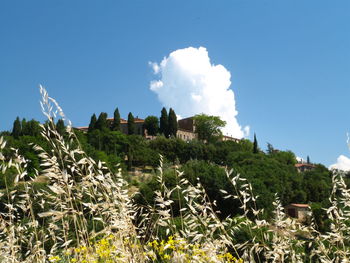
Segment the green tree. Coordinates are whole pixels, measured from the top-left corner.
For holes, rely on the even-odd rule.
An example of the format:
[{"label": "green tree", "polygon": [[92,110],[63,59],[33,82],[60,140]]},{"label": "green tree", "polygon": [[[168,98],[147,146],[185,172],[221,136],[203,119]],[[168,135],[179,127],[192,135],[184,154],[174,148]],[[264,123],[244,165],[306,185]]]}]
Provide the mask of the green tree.
[{"label": "green tree", "polygon": [[169,111],[168,124],[168,136],[171,137],[176,137],[178,126],[177,122],[177,118],[175,112],[171,107]]},{"label": "green tree", "polygon": [[107,114],[108,113],[102,112],[101,112],[97,120],[95,127],[100,130],[103,130],[108,129]]},{"label": "green tree", "polygon": [[96,125],[97,119],[95,114],[94,113],[91,117],[91,118],[88,130],[89,132],[93,131],[96,127]]},{"label": "green tree", "polygon": [[253,153],[258,153],[259,152],[257,138],[256,139],[256,135],[254,132],[254,136],[253,149]]},{"label": "green tree", "polygon": [[199,140],[208,142],[212,142],[216,140],[220,137],[222,136],[221,128],[225,126],[226,122],[220,119],[220,117],[216,116],[211,116],[204,114],[199,114],[195,116],[194,117],[194,123],[198,137]]},{"label": "green tree", "polygon": [[147,134],[150,135],[154,136],[157,135],[159,128],[159,122],[158,117],[154,116],[148,116],[145,120],[144,125],[144,129],[148,130],[147,131]]},{"label": "green tree", "polygon": [[131,135],[136,133],[136,130],[133,114],[130,112],[129,111],[127,123],[128,129],[128,134]]},{"label": "green tree", "polygon": [[28,135],[27,122],[25,118],[23,118],[21,124],[21,135]]},{"label": "green tree", "polygon": [[168,115],[167,111],[165,107],[163,107],[161,113],[160,121],[160,125],[159,132],[165,136],[166,137],[168,137]]},{"label": "green tree", "polygon": [[63,120],[61,119],[59,119],[56,124],[56,129],[59,134],[63,135],[65,132],[65,125]]},{"label": "green tree", "polygon": [[119,131],[120,129],[120,115],[119,110],[117,107],[116,110],[114,112],[114,117],[112,125],[112,130],[115,131]]},{"label": "green tree", "polygon": [[271,143],[267,143],[267,152],[268,154],[272,154],[276,151],[272,145]]},{"label": "green tree", "polygon": [[25,133],[25,135],[35,136],[39,136],[40,134],[41,129],[40,124],[39,122],[33,119],[26,123],[26,127],[22,128],[22,133]]},{"label": "green tree", "polygon": [[17,139],[22,133],[21,121],[20,121],[19,117],[17,117],[13,124],[12,136]]}]

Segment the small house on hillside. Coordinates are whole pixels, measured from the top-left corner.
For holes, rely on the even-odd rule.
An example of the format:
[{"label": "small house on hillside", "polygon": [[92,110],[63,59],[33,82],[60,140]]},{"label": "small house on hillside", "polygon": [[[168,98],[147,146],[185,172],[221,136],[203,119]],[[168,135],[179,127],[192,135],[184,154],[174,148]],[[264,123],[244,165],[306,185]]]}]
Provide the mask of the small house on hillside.
[{"label": "small house on hillside", "polygon": [[313,170],[314,168],[315,170],[315,166],[314,164],[306,163],[298,163],[296,164],[295,165],[295,166],[297,170],[299,173]]},{"label": "small house on hillside", "polygon": [[307,204],[299,204],[294,203],[287,205],[285,208],[285,213],[291,217],[298,219],[300,221],[304,221],[309,217],[311,216],[311,210],[309,205]]}]

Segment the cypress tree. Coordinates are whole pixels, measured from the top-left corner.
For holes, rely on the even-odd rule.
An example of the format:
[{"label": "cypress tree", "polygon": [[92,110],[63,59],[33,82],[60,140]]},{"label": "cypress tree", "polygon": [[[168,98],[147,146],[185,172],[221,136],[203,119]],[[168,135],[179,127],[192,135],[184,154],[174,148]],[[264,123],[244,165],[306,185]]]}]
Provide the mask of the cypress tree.
[{"label": "cypress tree", "polygon": [[177,124],[177,118],[175,112],[171,107],[169,111],[168,124],[168,136],[171,137],[176,137],[178,127]]},{"label": "cypress tree", "polygon": [[61,119],[59,119],[56,124],[56,129],[59,134],[62,135],[65,133],[65,125],[63,120]]},{"label": "cypress tree", "polygon": [[91,118],[88,130],[90,132],[96,128],[96,125],[97,119],[95,114],[94,113],[91,117]]},{"label": "cypress tree", "polygon": [[160,126],[159,130],[160,134],[162,134],[166,137],[168,137],[168,115],[167,111],[165,107],[163,107],[161,113],[160,122]]},{"label": "cypress tree", "polygon": [[135,125],[134,118],[131,112],[129,112],[128,117],[127,123],[128,129],[128,134],[131,135],[136,133],[135,129]]},{"label": "cypress tree", "polygon": [[309,156],[307,156],[307,164],[310,164],[311,163],[310,160]]},{"label": "cypress tree", "polygon": [[27,122],[25,118],[23,118],[21,124],[21,135],[29,135],[29,132]]},{"label": "cypress tree", "polygon": [[97,120],[96,125],[95,124],[96,129],[103,130],[108,128],[107,117],[107,113],[103,112],[101,112]]},{"label": "cypress tree", "polygon": [[13,124],[13,128],[12,133],[13,137],[17,139],[21,135],[22,131],[21,124],[19,117],[17,117]]},{"label": "cypress tree", "polygon": [[35,136],[39,136],[40,134],[41,129],[40,124],[39,122],[33,119],[27,122],[26,121],[26,126],[24,132],[23,129],[24,129],[22,125],[22,133],[25,133],[26,135]]},{"label": "cypress tree", "polygon": [[258,153],[258,143],[256,138],[256,134],[254,132],[254,136],[253,149],[253,153]]},{"label": "cypress tree", "polygon": [[159,122],[158,117],[154,116],[149,116],[145,119],[143,127],[146,131],[147,129],[147,134],[152,136],[156,136],[159,130]]},{"label": "cypress tree", "polygon": [[120,129],[120,115],[119,110],[117,107],[116,110],[114,112],[114,117],[112,125],[112,130],[117,131],[121,130]]}]

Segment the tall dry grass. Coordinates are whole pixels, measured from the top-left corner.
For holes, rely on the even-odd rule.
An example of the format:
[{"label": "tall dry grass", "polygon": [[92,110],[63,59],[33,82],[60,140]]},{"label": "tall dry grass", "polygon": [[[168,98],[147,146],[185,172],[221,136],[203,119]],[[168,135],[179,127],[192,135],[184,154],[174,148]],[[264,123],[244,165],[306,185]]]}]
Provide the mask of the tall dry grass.
[{"label": "tall dry grass", "polygon": [[[235,192],[233,196],[222,190],[224,197],[239,200],[243,212],[241,217],[219,219],[214,201],[209,199],[204,189],[199,182],[195,185],[190,184],[180,171],[176,171],[177,185],[170,190],[165,183],[161,163],[157,178],[161,188],[155,194],[155,204],[151,206],[138,207],[133,203],[127,182],[122,178],[120,169],[117,173],[112,173],[103,162],[96,162],[84,153],[74,133],[72,126],[55,100],[49,97],[45,89],[40,86],[42,109],[48,120],[42,127],[41,135],[50,144],[50,150],[46,151],[37,145],[33,145],[41,160],[42,171],[37,173],[30,181],[26,180],[28,162],[16,149],[12,149],[11,158],[4,156],[3,152],[7,143],[0,137],[0,168],[3,174],[9,169],[16,169],[15,186],[7,188],[1,192],[1,197],[4,201],[0,218],[0,262],[179,262],[348,262],[350,254],[349,245],[349,220],[350,194],[340,173],[335,173],[333,177],[333,190],[330,199],[332,205],[327,209],[327,213],[332,222],[330,233],[319,233],[312,222],[307,226],[287,217],[277,195],[274,203],[275,209],[274,217],[271,221],[261,220],[263,211],[256,207],[256,197],[250,184],[240,176],[227,171],[227,176]],[[65,138],[56,131],[54,120],[58,117],[63,118],[68,126]],[[173,211],[174,194],[180,200],[180,216],[175,219]],[[39,176],[47,178],[48,184],[43,188],[34,187]],[[249,237],[240,243],[236,237],[242,232]]]}]

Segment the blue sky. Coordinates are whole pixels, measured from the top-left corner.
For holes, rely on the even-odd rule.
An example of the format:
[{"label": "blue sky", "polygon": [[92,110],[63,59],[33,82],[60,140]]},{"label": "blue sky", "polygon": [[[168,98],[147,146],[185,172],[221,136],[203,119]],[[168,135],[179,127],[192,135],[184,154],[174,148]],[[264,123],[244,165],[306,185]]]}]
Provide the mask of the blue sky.
[{"label": "blue sky", "polygon": [[211,63],[223,65],[231,74],[231,88],[234,92],[238,124],[250,127],[250,138],[256,133],[261,148],[265,149],[268,141],[276,148],[293,150],[298,156],[305,158],[308,154],[312,161],[329,165],[335,162],[340,154],[350,156],[346,143],[346,132],[350,130],[349,100],[350,96],[350,2],[346,0],[331,1],[313,0],[286,0],[174,1],[67,1],[13,1],[0,2],[0,86],[2,99],[0,105],[0,130],[10,130],[16,116],[44,120],[40,110],[38,84],[44,85],[51,96],[58,101],[73,124],[79,127],[88,124],[91,115],[103,111],[111,115],[117,106],[125,118],[130,110],[136,116],[159,115],[163,104],[157,99],[157,94],[150,90],[150,82],[156,78],[148,62],[159,63],[173,51],[190,47],[206,47]]}]

